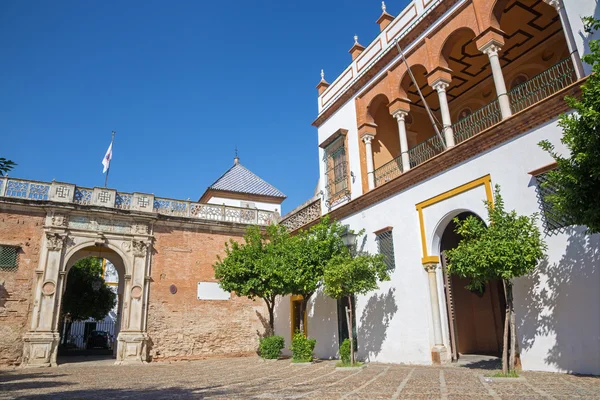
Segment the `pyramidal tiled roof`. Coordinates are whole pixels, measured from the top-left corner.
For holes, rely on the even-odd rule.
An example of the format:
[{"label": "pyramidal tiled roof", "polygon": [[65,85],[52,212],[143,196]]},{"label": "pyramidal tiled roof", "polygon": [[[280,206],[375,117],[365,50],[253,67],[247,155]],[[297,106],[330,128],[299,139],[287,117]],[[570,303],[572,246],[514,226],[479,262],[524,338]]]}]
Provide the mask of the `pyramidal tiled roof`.
[{"label": "pyramidal tiled roof", "polygon": [[286,195],[259,177],[237,162],[234,165],[209,187],[209,189],[226,191],[283,198],[286,198]]}]

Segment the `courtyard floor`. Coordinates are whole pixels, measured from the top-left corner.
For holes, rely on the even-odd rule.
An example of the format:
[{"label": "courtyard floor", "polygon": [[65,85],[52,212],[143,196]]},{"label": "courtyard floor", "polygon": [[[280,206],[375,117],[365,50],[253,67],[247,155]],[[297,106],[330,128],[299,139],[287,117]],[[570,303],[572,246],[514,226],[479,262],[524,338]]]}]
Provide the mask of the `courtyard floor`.
[{"label": "courtyard floor", "polygon": [[0,370],[0,399],[7,399],[197,399],[441,399],[455,400],[462,399],[490,400],[499,399],[600,399],[600,377],[590,377],[561,374],[523,372],[518,380],[496,382],[485,377],[491,370],[454,366],[434,367],[395,365],[371,363],[366,368],[349,371],[335,369],[335,361],[323,361],[308,365],[291,365],[289,360],[263,361],[255,357],[168,363],[156,363],[140,366],[113,366],[111,360],[67,363],[55,368]]}]

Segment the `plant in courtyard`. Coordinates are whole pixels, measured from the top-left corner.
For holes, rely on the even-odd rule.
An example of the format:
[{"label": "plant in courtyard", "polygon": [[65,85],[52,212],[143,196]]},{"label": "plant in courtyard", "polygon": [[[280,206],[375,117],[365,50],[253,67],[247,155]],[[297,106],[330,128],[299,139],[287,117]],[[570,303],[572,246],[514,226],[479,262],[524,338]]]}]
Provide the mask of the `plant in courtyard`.
[{"label": "plant in courtyard", "polygon": [[281,351],[285,347],[284,337],[275,335],[266,337],[265,337],[260,340],[260,356],[265,359],[278,359]]},{"label": "plant in courtyard", "polygon": [[[589,43],[590,53],[583,56],[582,60],[592,66],[593,72],[581,87],[582,94],[580,99],[571,97],[566,98],[568,105],[576,112],[561,115],[559,125],[563,130],[561,141],[568,149],[568,156],[563,156],[556,151],[554,146],[547,140],[540,142],[540,146],[551,154],[557,164],[557,169],[548,172],[546,185],[556,191],[546,196],[546,200],[552,204],[553,210],[571,224],[587,226],[589,233],[600,233],[600,208],[596,205],[600,191],[600,40],[593,40]],[[584,19],[586,32],[591,33],[600,29],[600,20],[588,17]]]},{"label": "plant in courtyard", "polygon": [[348,326],[348,333],[350,340],[350,364],[354,365],[355,359],[354,355],[353,330],[352,322],[353,320],[352,299],[354,295],[360,294],[364,294],[377,289],[379,281],[386,281],[390,280],[386,264],[381,254],[373,255],[364,252],[360,252],[355,255],[347,250],[333,256],[327,264],[324,273],[324,290],[327,295],[335,299],[347,298],[349,307]]},{"label": "plant in courtyard", "polygon": [[313,351],[316,344],[316,340],[314,339],[307,338],[301,330],[299,330],[294,333],[292,340],[292,344],[290,348],[292,352],[292,358],[293,362],[311,362],[313,359]]},{"label": "plant in courtyard", "polygon": [[218,261],[214,264],[215,278],[219,280],[219,284],[222,289],[240,296],[244,296],[252,299],[259,298],[264,300],[268,310],[270,334],[274,333],[274,309],[277,296],[288,294],[285,268],[288,264],[290,238],[285,227],[278,225],[269,225],[265,237],[257,226],[249,226],[246,232],[243,243],[239,243],[232,240],[225,244],[225,256],[222,260],[219,256]]},{"label": "plant in courtyard", "polygon": [[65,333],[66,337],[68,333],[72,322],[84,320],[91,318],[98,320],[103,320],[114,307],[116,303],[116,295],[106,284],[102,276],[103,269],[102,264],[102,259],[98,258],[88,257],[76,262],[68,273],[65,294],[64,292],[62,311],[64,315],[68,314],[70,317]]},{"label": "plant in courtyard", "polygon": [[[499,186],[495,187],[494,202],[485,202],[487,207],[489,223],[488,227],[479,219],[471,215],[464,220],[454,219],[457,225],[456,232],[463,237],[457,247],[447,252],[448,271],[452,274],[471,279],[468,289],[481,291],[489,280],[499,279],[503,282],[506,299],[506,314],[504,328],[502,369],[504,374],[515,368],[516,330],[512,288],[512,279],[531,273],[543,258],[546,248],[536,223],[536,214],[530,217],[517,215],[515,211],[506,212]],[[510,346],[510,358],[507,354]]]},{"label": "plant in courtyard", "polygon": [[17,165],[13,161],[0,157],[0,176],[3,176],[13,169],[13,167]]},{"label": "plant in courtyard", "polygon": [[347,365],[351,364],[351,344],[349,339],[347,337],[342,343],[339,351],[341,360],[343,365]]},{"label": "plant in courtyard", "polygon": [[[347,229],[336,221],[330,223],[329,217],[326,216],[307,230],[301,230],[297,235],[293,236],[288,249],[290,258],[287,270],[288,274],[288,293],[302,296],[300,315],[305,315],[307,304],[310,298],[323,284],[325,268],[332,258],[343,253],[349,253],[341,238]],[[300,317],[300,330],[304,331],[304,320]]]}]

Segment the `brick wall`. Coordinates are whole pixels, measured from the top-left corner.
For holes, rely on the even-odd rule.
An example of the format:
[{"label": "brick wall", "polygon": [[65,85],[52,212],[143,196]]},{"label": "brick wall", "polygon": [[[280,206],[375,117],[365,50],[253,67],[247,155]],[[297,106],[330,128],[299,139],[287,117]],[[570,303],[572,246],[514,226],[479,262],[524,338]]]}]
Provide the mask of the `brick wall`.
[{"label": "brick wall", "polygon": [[18,269],[14,271],[0,270],[0,365],[18,365],[21,360],[23,346],[22,337],[27,330],[30,314],[32,295],[32,286],[35,276],[34,271],[38,265],[40,252],[40,245],[45,214],[22,213],[0,209],[0,244],[20,246]]},{"label": "brick wall", "polygon": [[[255,301],[232,296],[231,300],[211,301],[197,299],[197,284],[201,281],[215,281],[212,266],[218,254],[223,254],[224,243],[231,238],[238,239],[242,237],[242,232],[228,234],[212,233],[196,228],[183,228],[158,224],[155,228],[155,240],[152,264],[147,333],[151,339],[150,354],[153,360],[176,359],[194,359],[214,356],[251,354],[255,352],[258,345],[259,333],[263,334],[264,328],[257,313],[269,318],[263,301],[259,299]],[[174,285],[178,288],[175,294],[170,293],[170,285]]]}]

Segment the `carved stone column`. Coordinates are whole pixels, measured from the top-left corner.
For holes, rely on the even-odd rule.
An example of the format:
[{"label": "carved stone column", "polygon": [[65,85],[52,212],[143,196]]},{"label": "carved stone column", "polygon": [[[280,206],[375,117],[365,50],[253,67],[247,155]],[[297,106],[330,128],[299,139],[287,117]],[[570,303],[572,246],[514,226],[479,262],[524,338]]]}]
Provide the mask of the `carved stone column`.
[{"label": "carved stone column", "polygon": [[142,363],[147,361],[147,355],[148,351],[147,346],[148,336],[144,328],[144,316],[146,296],[144,296],[148,282],[146,279],[146,268],[150,246],[146,241],[134,239],[126,247],[130,254],[131,269],[130,274],[126,274],[124,278],[123,309],[122,325],[117,340],[117,363],[121,364]]},{"label": "carved stone column", "polygon": [[442,116],[443,132],[447,147],[449,148],[455,146],[455,141],[453,136],[453,132],[451,118],[447,99],[446,90],[449,86],[449,82],[440,79],[435,82],[432,86],[433,89],[437,91],[440,105],[440,108]]},{"label": "carved stone column", "polygon": [[406,129],[405,119],[408,113],[404,111],[399,111],[394,114],[398,124],[400,144],[401,157],[403,172],[410,170],[410,163],[408,151],[408,145]]},{"label": "carved stone column", "polygon": [[446,362],[448,358],[448,353],[443,343],[443,338],[441,324],[441,320],[437,282],[436,272],[438,268],[438,263],[429,263],[424,265],[424,269],[427,271],[428,277],[429,287],[431,308],[433,324],[434,341],[434,345],[432,349],[432,361],[436,364]]},{"label": "carved stone column", "polygon": [[375,188],[374,168],[374,164],[372,148],[372,141],[375,136],[371,134],[364,134],[362,137],[363,142],[365,143],[366,161],[367,165],[368,185],[369,191]]},{"label": "carved stone column", "polygon": [[554,7],[559,15],[561,23],[571,58],[573,63],[577,78],[579,79],[585,76],[583,65],[580,57],[568,16],[564,7],[562,0],[543,0],[548,4]]},{"label": "carved stone column", "polygon": [[23,338],[24,344],[22,366],[32,367],[55,366],[60,335],[57,329],[59,314],[59,297],[62,292],[62,287],[64,280],[64,273],[60,273],[63,262],[63,249],[66,237],[65,233],[60,232],[46,231],[40,262],[36,271],[37,279],[34,295],[34,308],[30,328]]},{"label": "carved stone column", "polygon": [[486,54],[487,54],[489,59],[494,83],[502,117],[503,120],[513,115],[510,108],[510,102],[508,97],[505,83],[498,54],[502,44],[493,40],[486,44],[479,50]]}]

